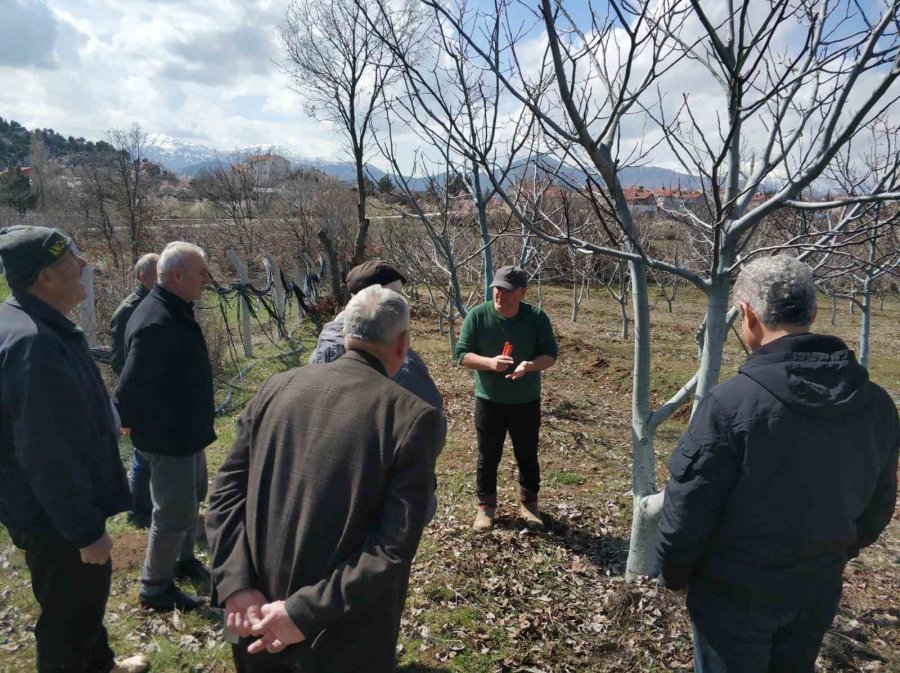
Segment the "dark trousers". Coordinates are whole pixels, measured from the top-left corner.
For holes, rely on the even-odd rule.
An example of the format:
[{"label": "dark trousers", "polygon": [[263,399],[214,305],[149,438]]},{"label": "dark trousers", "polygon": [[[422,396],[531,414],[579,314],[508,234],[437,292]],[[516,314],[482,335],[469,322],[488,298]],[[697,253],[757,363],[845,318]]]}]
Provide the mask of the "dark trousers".
[{"label": "dark trousers", "polygon": [[247,652],[247,647],[257,638],[241,638],[238,644],[232,644],[232,655],[236,673],[292,673],[299,670],[294,658],[289,651],[273,654],[265,651],[252,655]]},{"label": "dark trousers", "polygon": [[103,619],[110,590],[112,566],[110,561],[103,565],[86,564],[81,561],[79,549],[50,530],[44,532],[32,533],[10,532],[14,544],[25,551],[26,564],[30,572],[33,592],[41,608],[41,613],[35,628],[37,659],[37,672],[42,673],[106,673],[112,670],[115,656],[109,645]]},{"label": "dark trousers", "polygon": [[520,499],[524,502],[536,502],[540,484],[540,469],[538,459],[539,430],[541,419],[540,400],[519,404],[499,404],[476,397],[475,412],[475,421],[478,449],[477,476],[477,493],[480,505],[496,507],[496,491],[497,473],[507,432],[510,436],[519,473]]},{"label": "dark trousers", "polygon": [[749,597],[742,599],[724,594],[714,586],[699,584],[690,586],[687,603],[692,623],[696,673],[813,673],[817,656],[824,636],[837,611],[841,596],[841,586],[822,591],[794,605],[779,605],[760,602]]},{"label": "dark trousers", "polygon": [[132,498],[132,513],[139,514],[151,515],[153,507],[150,492],[150,474],[151,470],[149,462],[136,450],[134,450],[129,479],[129,486]]}]

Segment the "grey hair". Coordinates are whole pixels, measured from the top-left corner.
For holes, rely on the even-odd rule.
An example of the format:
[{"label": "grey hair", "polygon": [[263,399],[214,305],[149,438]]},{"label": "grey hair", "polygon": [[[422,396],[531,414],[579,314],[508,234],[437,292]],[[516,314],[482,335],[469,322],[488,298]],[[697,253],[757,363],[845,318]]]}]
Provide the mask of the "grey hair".
[{"label": "grey hair", "polygon": [[155,253],[147,253],[138,259],[138,260],[134,267],[134,272],[137,279],[140,280],[141,276],[157,266],[160,256]]},{"label": "grey hair", "polygon": [[343,334],[346,341],[353,339],[371,343],[389,344],[403,332],[409,330],[409,307],[403,296],[393,290],[377,285],[372,285],[355,294],[348,303],[343,313]]},{"label": "grey hair", "polygon": [[735,305],[741,302],[749,304],[765,325],[771,329],[782,327],[801,327],[810,325],[816,314],[816,289],[812,272],[809,266],[793,257],[786,255],[778,255],[754,260],[743,267],[733,289]]},{"label": "grey hair", "polygon": [[182,270],[185,268],[187,260],[191,255],[198,255],[205,260],[206,256],[204,250],[198,246],[193,244],[181,241],[174,241],[166,245],[161,254],[157,263],[157,272],[159,280],[162,282],[166,281],[173,270],[177,268]]}]

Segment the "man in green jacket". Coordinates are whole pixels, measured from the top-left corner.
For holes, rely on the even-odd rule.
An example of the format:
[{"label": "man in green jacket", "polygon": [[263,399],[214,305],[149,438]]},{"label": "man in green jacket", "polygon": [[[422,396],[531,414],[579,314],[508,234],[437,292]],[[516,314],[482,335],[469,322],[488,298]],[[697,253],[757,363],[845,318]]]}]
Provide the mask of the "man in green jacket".
[{"label": "man in green jacket", "polygon": [[540,420],[541,372],[555,364],[558,349],[549,318],[543,310],[522,301],[527,288],[527,273],[519,267],[507,266],[497,270],[493,284],[493,300],[474,307],[466,316],[455,351],[456,362],[475,371],[476,392],[475,421],[478,447],[477,480],[478,511],[473,527],[477,532],[492,529],[496,511],[496,490],[497,472],[507,431],[510,435],[519,472],[520,515],[529,529],[538,530],[544,528],[538,507],[540,479],[538,452]]}]

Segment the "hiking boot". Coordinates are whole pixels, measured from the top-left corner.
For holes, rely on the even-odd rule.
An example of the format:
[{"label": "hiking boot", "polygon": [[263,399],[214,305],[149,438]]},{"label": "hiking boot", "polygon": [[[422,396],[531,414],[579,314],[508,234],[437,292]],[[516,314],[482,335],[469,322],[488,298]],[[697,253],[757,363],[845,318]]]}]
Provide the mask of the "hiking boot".
[{"label": "hiking boot", "polygon": [[190,558],[177,561],[174,569],[175,577],[181,579],[187,579],[192,581],[199,585],[208,586],[211,584],[211,576],[209,571],[203,563],[195,557]]},{"label": "hiking boot", "polygon": [[141,605],[146,608],[162,611],[169,611],[177,609],[183,612],[193,611],[204,604],[203,600],[198,596],[180,591],[172,581],[162,592],[150,594],[147,594],[142,591],[139,598]]},{"label": "hiking boot", "polygon": [[473,525],[473,529],[478,532],[484,532],[492,529],[496,513],[495,507],[479,506],[477,514]]},{"label": "hiking boot", "polygon": [[519,515],[524,521],[526,527],[530,530],[537,531],[544,530],[544,524],[539,511],[537,500],[530,502],[520,502],[519,511]]},{"label": "hiking boot", "polygon": [[111,673],[144,673],[150,669],[150,661],[143,655],[136,655],[118,660],[111,671]]}]

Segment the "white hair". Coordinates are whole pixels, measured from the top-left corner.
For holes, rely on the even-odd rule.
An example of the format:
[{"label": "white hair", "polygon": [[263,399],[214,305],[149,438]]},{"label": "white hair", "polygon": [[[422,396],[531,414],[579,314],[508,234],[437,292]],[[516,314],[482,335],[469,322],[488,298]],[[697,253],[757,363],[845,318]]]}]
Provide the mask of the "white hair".
[{"label": "white hair", "polygon": [[750,306],[768,328],[789,327],[803,327],[811,324],[816,314],[816,289],[812,272],[808,265],[789,255],[777,255],[754,260],[743,267],[733,289],[735,303],[745,302]]},{"label": "white hair", "polygon": [[149,272],[156,267],[160,257],[157,253],[147,253],[138,259],[138,260],[134,267],[134,272],[137,279],[140,280],[142,275]]},{"label": "white hair", "polygon": [[193,244],[181,241],[174,241],[166,245],[159,258],[157,264],[157,273],[161,284],[165,282],[173,270],[177,269],[184,270],[187,264],[187,260],[193,255],[198,255],[205,260],[206,256],[202,248]]},{"label": "white hair", "polygon": [[343,313],[343,333],[346,342],[352,339],[371,343],[388,344],[392,342],[403,332],[409,330],[409,307],[403,296],[393,290],[377,285],[373,285],[358,292],[349,301]]}]

